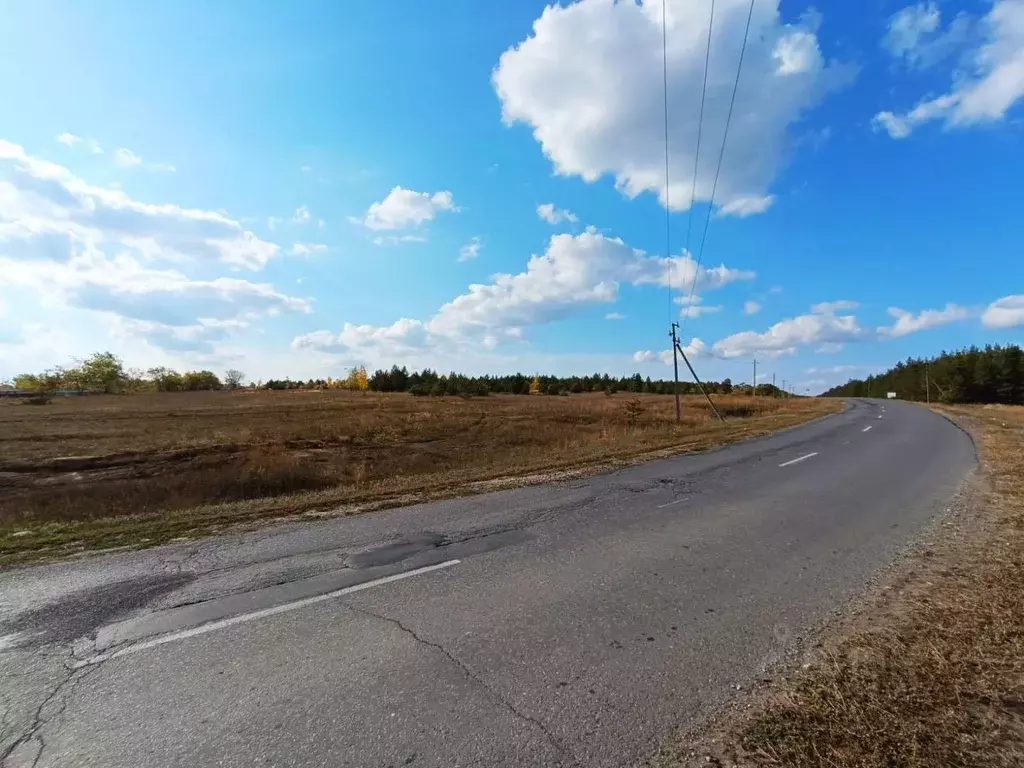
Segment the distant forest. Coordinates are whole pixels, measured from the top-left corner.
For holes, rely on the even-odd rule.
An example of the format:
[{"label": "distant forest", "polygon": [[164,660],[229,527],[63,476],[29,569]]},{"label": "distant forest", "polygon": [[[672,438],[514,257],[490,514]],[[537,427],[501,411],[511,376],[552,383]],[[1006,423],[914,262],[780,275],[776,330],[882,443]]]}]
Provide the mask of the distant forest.
[{"label": "distant forest", "polygon": [[[286,390],[339,389],[356,391],[405,392],[419,396],[484,396],[492,394],[564,395],[588,392],[650,394],[671,394],[674,388],[672,380],[656,380],[636,374],[625,377],[612,377],[607,374],[563,377],[521,374],[469,376],[453,372],[446,375],[430,369],[410,372],[405,366],[378,370],[370,374],[361,366],[351,368],[344,377],[306,380],[285,378],[245,382],[246,376],[241,370],[227,370],[222,377],[206,370],[180,372],[163,366],[145,370],[126,366],[119,357],[110,352],[98,352],[69,366],[58,366],[39,373],[20,373],[10,382],[0,380],[0,396],[37,394],[44,400],[56,393],[105,393],[176,392],[247,389]],[[734,384],[728,377],[720,381],[707,381],[703,383],[709,394],[756,394],[760,396],[790,396],[772,384],[759,384],[754,392],[749,384]],[[700,391],[695,383],[680,381],[680,394],[696,394]]]},{"label": "distant forest", "polygon": [[884,373],[864,379],[855,379],[826,391],[822,396],[885,397],[888,392],[895,392],[900,399],[924,401],[929,397],[933,401],[949,403],[983,403],[1024,404],[1024,353],[1018,345],[997,346],[973,347],[959,351],[945,352],[932,359],[910,359],[897,365]]},{"label": "distant forest", "polygon": [[[674,383],[670,380],[653,380],[637,374],[627,377],[611,377],[607,374],[596,373],[592,375],[563,377],[541,375],[531,376],[520,373],[503,375],[468,376],[452,372],[446,375],[430,369],[410,372],[406,367],[393,366],[390,370],[378,370],[369,375],[362,369],[353,369],[346,379],[298,381],[284,380],[272,380],[256,385],[268,389],[319,388],[335,388],[362,389],[380,392],[406,392],[416,395],[458,395],[483,396],[491,394],[521,394],[564,395],[590,392],[650,394],[672,394]],[[719,381],[707,381],[703,383],[709,394],[753,394],[749,384],[733,384],[730,378]],[[763,396],[783,396],[787,394],[770,384],[759,384],[755,394]],[[699,394],[699,389],[695,383],[679,381],[680,394]]]}]

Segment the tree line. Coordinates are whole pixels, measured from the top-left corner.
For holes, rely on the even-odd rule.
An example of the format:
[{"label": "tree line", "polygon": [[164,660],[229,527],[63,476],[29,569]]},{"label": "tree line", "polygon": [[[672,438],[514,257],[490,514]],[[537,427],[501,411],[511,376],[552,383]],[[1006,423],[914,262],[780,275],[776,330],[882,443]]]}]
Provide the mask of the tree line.
[{"label": "tree line", "polygon": [[[390,393],[407,393],[417,396],[484,396],[492,394],[541,395],[565,395],[591,392],[649,394],[673,394],[673,380],[655,380],[639,375],[616,377],[600,373],[590,375],[561,377],[556,376],[516,374],[471,376],[454,372],[443,374],[429,368],[414,372],[397,365],[388,370],[380,368],[369,375],[363,366],[351,368],[344,376],[302,380],[289,378],[252,381],[246,386],[251,389],[280,390],[311,389],[341,389]],[[52,393],[67,392],[129,393],[150,391],[163,392],[207,391],[238,388],[245,386],[245,374],[232,368],[220,376],[207,370],[181,372],[165,367],[156,367],[145,370],[126,367],[121,359],[109,352],[100,352],[75,362],[73,366],[53,368],[38,374],[21,374],[5,387],[27,392]],[[755,394],[749,384],[734,384],[727,379],[703,382],[708,394]],[[755,393],[761,396],[789,396],[771,384],[759,384]],[[700,394],[694,382],[679,382],[679,393],[686,395]]]},{"label": "tree line", "polygon": [[0,382],[0,388],[36,393],[89,392],[112,394],[151,391],[171,392],[186,391],[207,391],[236,388],[242,385],[245,377],[241,371],[230,369],[221,377],[207,369],[181,372],[165,367],[154,367],[145,371],[137,368],[126,368],[122,360],[111,352],[98,352],[88,357],[76,361],[72,366],[58,366],[39,373],[25,373],[16,375],[12,382]]},{"label": "tree line", "polygon": [[853,379],[824,393],[824,396],[883,397],[893,391],[901,399],[920,401],[930,400],[948,403],[983,403],[1024,404],[1024,353],[1018,345],[987,345],[983,349],[973,346],[959,351],[943,352],[936,357],[927,359],[909,358],[883,373],[862,379]]},{"label": "tree line", "polygon": [[[414,395],[451,395],[528,394],[565,395],[592,392],[650,394],[673,394],[674,381],[661,379],[656,380],[636,374],[619,378],[600,373],[581,376],[526,375],[522,373],[498,375],[469,376],[453,372],[445,375],[431,369],[410,372],[406,367],[393,366],[390,370],[379,369],[367,377],[367,388],[372,391],[385,392],[408,392]],[[708,394],[751,394],[751,385],[735,384],[728,377],[720,382],[712,381],[703,382]],[[700,394],[697,385],[692,382],[679,382],[680,394]],[[772,385],[764,384],[757,387],[757,394],[768,396],[782,393]]]}]

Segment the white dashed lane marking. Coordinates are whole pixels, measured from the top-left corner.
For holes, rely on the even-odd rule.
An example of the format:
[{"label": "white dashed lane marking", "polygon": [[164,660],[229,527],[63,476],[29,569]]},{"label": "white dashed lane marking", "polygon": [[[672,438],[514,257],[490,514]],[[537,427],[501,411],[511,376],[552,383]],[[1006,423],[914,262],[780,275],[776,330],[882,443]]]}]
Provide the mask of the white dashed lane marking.
[{"label": "white dashed lane marking", "polygon": [[272,607],[215,621],[192,628],[168,634],[112,652],[101,654],[75,662],[74,669],[84,667],[177,641],[244,623],[276,615],[374,587],[453,566],[459,563],[457,558],[351,586],[324,594],[314,596]]},{"label": "white dashed lane marking", "polygon": [[792,465],[818,455],[817,451],[786,462],[779,464],[780,468]]},{"label": "white dashed lane marking", "polygon": [[684,498],[680,498],[675,500],[658,506],[657,508],[663,508],[677,504],[682,502],[686,500],[685,496]]}]

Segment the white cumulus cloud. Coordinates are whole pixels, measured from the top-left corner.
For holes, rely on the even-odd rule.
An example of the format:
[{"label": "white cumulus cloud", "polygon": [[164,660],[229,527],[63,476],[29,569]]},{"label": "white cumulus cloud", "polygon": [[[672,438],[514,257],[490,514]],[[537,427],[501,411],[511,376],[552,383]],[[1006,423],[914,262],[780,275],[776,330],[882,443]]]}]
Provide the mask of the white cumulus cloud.
[{"label": "white cumulus cloud", "polygon": [[974,25],[974,19],[966,13],[959,13],[944,31],[941,27],[941,12],[936,2],[928,1],[905,7],[890,17],[887,31],[882,40],[882,47],[896,59],[902,61],[910,68],[921,69],[932,66],[967,44]]},{"label": "white cumulus cloud", "polygon": [[751,315],[756,314],[762,310],[762,306],[758,301],[749,300],[744,303],[743,308],[743,312],[747,315]]},{"label": "white cumulus cloud", "polygon": [[100,247],[116,246],[138,252],[151,259],[216,259],[241,267],[259,269],[279,251],[278,246],[257,237],[238,222],[219,212],[184,208],[173,204],[151,204],[135,200],[121,191],[90,185],[63,167],[31,156],[20,146],[0,139],[0,249],[23,252],[72,238],[79,243]]},{"label": "white cumulus cloud", "polygon": [[[653,191],[664,201],[664,162],[661,3],[611,2],[607,0],[583,0],[565,5],[550,4],[534,22],[531,35],[503,53],[493,74],[493,84],[501,102],[504,122],[528,125],[557,172],[593,182],[607,174],[628,198]],[[789,147],[789,127],[833,89],[850,81],[851,67],[826,62],[816,38],[817,19],[813,13],[791,23],[782,22],[776,1],[762,0],[755,8],[717,193],[722,213],[745,215],[765,209],[772,199],[768,191]],[[694,154],[710,8],[710,0],[667,0],[667,23],[670,139],[671,207],[678,210],[688,207],[694,172]],[[722,141],[749,6],[746,0],[718,0],[715,9],[704,120],[702,160],[696,174],[696,200],[706,201],[711,197],[717,154]]]},{"label": "white cumulus cloud", "polygon": [[925,310],[916,315],[912,313],[896,307],[891,307],[887,310],[889,315],[897,320],[893,325],[878,328],[878,333],[884,336],[897,337],[964,319],[970,316],[970,311],[963,307],[950,303],[940,310]]},{"label": "white cumulus cloud", "polygon": [[573,212],[563,209],[559,209],[552,203],[545,203],[537,207],[537,215],[543,220],[550,224],[557,224],[566,221],[573,223],[578,222],[578,218]]},{"label": "white cumulus cloud", "polygon": [[432,193],[418,192],[396,185],[383,200],[371,204],[363,218],[359,221],[367,227],[374,230],[393,230],[417,226],[434,219],[438,212],[447,211],[457,211],[451,191],[443,191]]},{"label": "white cumulus cloud", "polygon": [[711,290],[734,281],[753,277],[753,273],[724,266],[699,269],[689,255],[669,258],[650,256],[617,238],[609,237],[589,228],[579,235],[558,234],[552,237],[545,252],[530,258],[524,271],[514,274],[497,274],[487,283],[469,285],[468,290],[445,304],[427,321],[403,318],[388,326],[377,326],[346,324],[339,334],[320,331],[297,338],[293,343],[299,347],[334,350],[386,346],[397,352],[413,347],[453,345],[474,341],[491,348],[502,341],[522,338],[525,328],[557,321],[594,304],[611,303],[617,299],[620,283],[668,285],[671,274],[677,286],[683,276],[695,281],[698,289]]},{"label": "white cumulus cloud", "polygon": [[[657,352],[645,350],[635,352],[633,356],[634,361],[640,363],[650,363],[659,361],[666,365],[671,365],[673,362],[673,351],[670,349]],[[689,343],[681,348],[688,358],[692,359],[707,355],[709,350],[706,344],[699,337],[693,337]]]},{"label": "white cumulus cloud", "polygon": [[982,323],[988,328],[1004,328],[1020,326],[1024,325],[1024,294],[1004,297],[993,302],[988,306],[982,315]]},{"label": "white cumulus cloud", "polygon": [[[886,110],[875,115],[873,122],[876,130],[885,130],[893,139],[905,138],[918,126],[933,120],[941,120],[946,127],[963,127],[1001,120],[1014,105],[1024,98],[1024,0],[996,0],[991,9],[976,25],[983,42],[968,56],[966,64],[955,73],[951,90],[939,96],[923,100],[905,114]],[[956,32],[954,39],[967,36]],[[957,20],[962,25],[967,22]]]},{"label": "white cumulus cloud", "polygon": [[835,351],[839,345],[862,338],[864,332],[853,315],[838,315],[835,311],[848,308],[852,302],[828,302],[814,305],[810,314],[793,317],[774,324],[764,332],[746,331],[731,335],[714,343],[713,351],[726,358],[757,356],[772,357],[796,353],[799,347],[811,345]]},{"label": "white cumulus cloud", "polygon": [[117,315],[124,318],[170,326],[195,326],[200,319],[211,320],[245,319],[291,312],[311,312],[311,306],[306,300],[280,293],[268,284],[224,277],[207,280],[192,279],[174,269],[155,269],[124,253],[111,257],[91,245],[78,244],[74,239],[63,235],[63,243],[57,238],[32,250],[13,255],[0,243],[0,284],[33,289],[61,305]]}]

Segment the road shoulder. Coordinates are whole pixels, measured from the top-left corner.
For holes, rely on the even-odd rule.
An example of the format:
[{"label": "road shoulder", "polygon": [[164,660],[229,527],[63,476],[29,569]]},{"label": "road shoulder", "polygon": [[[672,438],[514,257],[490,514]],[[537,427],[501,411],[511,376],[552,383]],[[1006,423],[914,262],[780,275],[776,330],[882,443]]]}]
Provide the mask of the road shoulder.
[{"label": "road shoulder", "polygon": [[972,435],[982,463],[965,481],[959,494],[923,537],[870,585],[863,598],[848,606],[792,648],[787,661],[766,672],[758,687],[736,695],[728,705],[682,731],[653,762],[663,768],[687,766],[815,766],[824,764],[865,766],[1019,765],[1024,755],[1024,454],[1024,408],[990,406],[935,409]]}]

